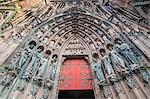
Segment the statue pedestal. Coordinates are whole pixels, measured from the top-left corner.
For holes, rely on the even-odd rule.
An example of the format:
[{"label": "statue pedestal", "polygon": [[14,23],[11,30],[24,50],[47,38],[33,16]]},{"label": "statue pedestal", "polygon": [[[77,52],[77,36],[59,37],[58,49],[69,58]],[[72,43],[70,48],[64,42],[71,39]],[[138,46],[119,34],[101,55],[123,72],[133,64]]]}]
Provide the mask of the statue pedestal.
[{"label": "statue pedestal", "polygon": [[15,91],[11,93],[10,97],[14,98],[12,99],[17,99],[18,96],[20,92],[19,90],[15,90]]},{"label": "statue pedestal", "polygon": [[119,94],[120,99],[128,99],[127,95],[122,93]]}]

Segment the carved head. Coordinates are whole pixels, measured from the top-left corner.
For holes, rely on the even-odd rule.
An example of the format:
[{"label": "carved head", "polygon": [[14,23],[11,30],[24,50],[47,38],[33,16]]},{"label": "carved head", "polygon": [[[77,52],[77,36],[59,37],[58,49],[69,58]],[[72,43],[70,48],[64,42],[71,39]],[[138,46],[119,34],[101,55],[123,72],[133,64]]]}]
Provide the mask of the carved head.
[{"label": "carved head", "polygon": [[39,46],[37,49],[37,53],[38,51],[39,53],[43,51],[44,49],[44,47],[43,46]]},{"label": "carved head", "polygon": [[36,46],[36,42],[35,41],[31,41],[29,44],[29,48],[32,49]]},{"label": "carved head", "polygon": [[101,48],[100,51],[101,56],[104,56],[106,53],[105,49],[103,48]]},{"label": "carved head", "polygon": [[46,50],[45,55],[47,58],[51,53],[51,51],[50,50]]},{"label": "carved head", "polygon": [[52,57],[53,58],[53,62],[56,62],[58,57],[55,53]]},{"label": "carved head", "polygon": [[112,49],[113,51],[113,45],[109,43],[109,44],[106,45],[107,49],[111,51]]},{"label": "carved head", "polygon": [[122,42],[123,41],[119,38],[116,38],[114,41],[115,44],[119,44],[119,46]]},{"label": "carved head", "polygon": [[44,42],[46,42],[49,38],[47,35],[44,39]]},{"label": "carved head", "polygon": [[95,59],[99,59],[99,57],[98,53],[94,53],[93,56]]}]

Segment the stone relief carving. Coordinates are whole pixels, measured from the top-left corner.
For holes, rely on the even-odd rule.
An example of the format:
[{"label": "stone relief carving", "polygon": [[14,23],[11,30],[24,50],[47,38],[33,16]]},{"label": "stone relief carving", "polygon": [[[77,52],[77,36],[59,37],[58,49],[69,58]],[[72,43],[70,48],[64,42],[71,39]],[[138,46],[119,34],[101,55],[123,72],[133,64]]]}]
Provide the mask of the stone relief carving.
[{"label": "stone relief carving", "polygon": [[76,39],[72,39],[74,40],[71,40],[69,44],[68,44],[66,49],[65,50],[64,54],[69,55],[74,55],[72,54],[77,55],[83,55],[87,54],[87,52],[80,40]]},{"label": "stone relief carving", "polygon": [[[124,18],[123,21],[129,19],[130,20],[138,20],[133,17],[129,11],[125,11],[120,8],[121,12],[117,12],[118,8],[114,7],[110,2],[106,7],[100,6],[98,2],[94,0],[94,10],[91,6],[92,2],[90,4],[86,1],[77,1],[79,2],[70,1],[68,4],[64,3],[56,3],[55,7],[58,7],[57,11],[50,12],[56,8],[47,7],[46,12],[38,11],[37,10],[38,14],[42,12],[41,17],[39,14],[35,15],[33,10],[29,14],[33,18],[26,20],[24,27],[17,30],[18,34],[14,36],[14,39],[23,38],[20,34],[24,32],[24,28],[29,28],[29,31],[34,30],[35,27],[38,28],[36,31],[31,33],[30,37],[25,40],[36,39],[36,43],[32,42],[27,46],[23,47],[14,60],[11,60],[10,64],[4,68],[9,71],[13,70],[19,72],[16,76],[14,73],[7,73],[3,80],[1,82],[2,85],[6,86],[10,84],[15,78],[19,74],[19,78],[16,83],[15,86],[17,90],[24,91],[28,83],[32,83],[32,95],[36,97],[38,91],[42,86],[43,92],[41,98],[48,98],[49,93],[53,87],[58,63],[58,57],[55,56],[50,59],[51,55],[45,56],[47,54],[43,54],[47,48],[51,48],[52,56],[57,47],[59,48],[58,51],[59,52],[61,48],[71,35],[77,35],[83,39],[83,41],[76,38],[71,39],[65,50],[64,54],[69,55],[84,55],[89,54],[83,42],[87,43],[90,50],[92,49],[92,53],[98,53],[97,48],[104,47],[103,49],[100,49],[100,54],[101,56],[98,61],[92,65],[94,71],[98,82],[96,83],[103,87],[103,92],[106,98],[112,98],[111,91],[109,87],[113,84],[115,85],[116,92],[120,94],[120,83],[119,81],[121,76],[121,80],[125,80],[126,84],[133,89],[137,83],[132,77],[134,72],[130,71],[139,71],[141,78],[147,82],[149,82],[149,71],[144,68],[143,63],[139,64],[140,60],[136,57],[134,53],[131,49],[127,42],[123,42],[120,40],[115,40],[115,43],[112,45],[107,43],[113,42],[114,37],[118,34],[116,29],[112,26],[111,26],[113,22],[118,28],[118,25],[122,25],[122,23],[118,20]],[[97,12],[101,16],[103,20],[98,20],[92,12]],[[63,12],[62,16],[54,18],[50,21],[48,16],[54,16]],[[36,49],[40,44],[44,46],[44,48]],[[68,8],[68,5],[73,6],[73,7],[69,9]],[[77,13],[82,13],[87,15],[80,15]],[[83,7],[80,7],[75,6],[76,4]],[[90,12],[86,10],[90,8]],[[100,11],[95,11],[95,9],[99,10]],[[129,22],[125,21],[124,24]],[[124,75],[118,75],[118,73]],[[45,25],[40,25],[44,23]],[[67,11],[63,10],[68,9]],[[125,19],[126,17],[127,14],[127,19]],[[111,24],[110,26],[109,21]],[[131,73],[131,75],[128,74]]]},{"label": "stone relief carving", "polygon": [[100,53],[102,57],[102,62],[106,69],[108,74],[108,79],[109,77],[110,81],[116,81],[117,79],[117,75],[116,75],[112,64],[111,63],[110,57],[108,55],[105,50],[106,49],[100,49]]},{"label": "stone relief carving", "polygon": [[[149,71],[150,70],[146,69],[147,65],[143,60],[142,58],[136,56],[134,52],[134,48],[132,51],[130,46],[124,41],[124,43],[121,39],[117,38],[115,39],[113,44],[109,43],[106,42],[106,45],[105,45],[107,49],[102,48],[100,49],[100,53],[101,57],[99,59],[96,63],[92,64],[92,69],[94,70],[97,81],[94,83],[97,84],[102,87],[107,86],[112,86],[113,83],[114,87],[114,88],[117,94],[122,94],[124,93],[122,87],[120,86],[122,86],[120,82],[122,80],[123,82],[123,79],[128,86],[128,87],[132,89],[136,88],[140,88],[136,77],[135,76],[137,72],[138,71],[139,71],[138,75],[145,81],[149,84],[149,79],[150,81],[149,75]],[[104,90],[103,90],[105,98],[109,96],[106,94],[110,93]],[[106,40],[108,39],[106,38],[105,38]],[[108,76],[108,81],[107,79]]]},{"label": "stone relief carving", "polygon": [[111,44],[107,44],[107,48],[109,51],[109,55],[113,65],[114,65],[115,69],[119,72],[126,72],[127,74],[127,68],[124,61],[121,56],[121,54],[120,56],[116,49],[113,49],[113,45]]}]

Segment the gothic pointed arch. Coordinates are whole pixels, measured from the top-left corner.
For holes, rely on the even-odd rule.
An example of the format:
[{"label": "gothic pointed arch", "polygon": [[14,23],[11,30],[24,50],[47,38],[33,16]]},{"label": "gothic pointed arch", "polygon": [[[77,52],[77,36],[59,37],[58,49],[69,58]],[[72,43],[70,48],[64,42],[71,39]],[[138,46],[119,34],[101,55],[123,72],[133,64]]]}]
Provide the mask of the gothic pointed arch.
[{"label": "gothic pointed arch", "polygon": [[[92,77],[92,85],[96,99],[138,99],[148,99],[150,95],[150,88],[149,84],[150,76],[149,71],[150,59],[150,55],[149,51],[150,47],[150,38],[149,34],[150,24],[148,20],[140,15],[133,9],[125,8],[112,2],[101,2],[97,0],[71,0],[67,1],[61,0],[45,0],[40,3],[38,7],[34,6],[32,9],[24,11],[21,15],[13,19],[7,18],[11,11],[4,11],[0,12],[0,16],[2,16],[2,24],[0,24],[0,31],[1,35],[0,42],[0,62],[1,65],[0,70],[0,98],[8,99],[12,97],[15,99],[24,97],[24,99],[31,99],[35,98],[48,99],[58,99],[60,74],[63,62],[70,57],[80,58],[86,59],[91,70]],[[6,2],[6,6],[12,6],[13,2]],[[11,27],[9,23],[13,24]]]}]

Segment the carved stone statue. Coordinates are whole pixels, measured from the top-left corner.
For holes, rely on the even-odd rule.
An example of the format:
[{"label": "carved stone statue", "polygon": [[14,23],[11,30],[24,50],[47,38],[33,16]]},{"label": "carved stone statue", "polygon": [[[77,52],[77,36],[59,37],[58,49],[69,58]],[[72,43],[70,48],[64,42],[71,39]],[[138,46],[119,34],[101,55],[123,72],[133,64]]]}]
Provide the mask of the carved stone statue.
[{"label": "carved stone statue", "polygon": [[38,68],[38,72],[36,76],[36,79],[40,81],[44,78],[41,76],[43,76],[45,71],[48,66],[48,60],[46,58],[42,58],[41,61],[40,67]]},{"label": "carved stone statue", "polygon": [[39,99],[47,99],[49,91],[49,89],[52,85],[52,83],[50,79],[49,80],[49,75],[48,77],[46,76],[45,78],[48,78],[46,79],[45,80],[45,82],[44,79],[44,74],[45,76],[47,72],[46,71],[48,68],[48,55],[46,54],[45,56],[40,58],[40,66],[38,68],[36,76],[32,85],[32,91],[31,91],[33,96],[35,96],[39,88],[40,84],[42,84],[42,82],[43,80],[44,82],[44,86],[43,90],[44,92],[41,98]]},{"label": "carved stone statue", "polygon": [[[121,53],[129,63],[129,65],[130,65],[132,70],[138,69],[140,73],[139,74],[142,79],[147,82],[149,82],[150,80],[150,75],[149,71],[145,68],[144,63],[144,61],[143,63],[141,58],[140,61],[139,61],[133,52],[132,52],[127,43],[123,43],[120,39],[115,39],[116,44],[118,47]],[[128,83],[131,87],[132,84],[130,80],[128,80]]]},{"label": "carved stone statue", "polygon": [[[27,61],[31,59],[31,50],[29,49],[25,49],[22,53],[20,58],[18,62],[19,67],[18,68],[19,70],[26,67],[28,65],[29,61]],[[26,66],[25,67],[25,65],[26,65]]]},{"label": "carved stone statue", "polygon": [[117,77],[114,70],[112,65],[111,62],[110,58],[106,53],[105,49],[100,49],[100,53],[102,57],[101,62],[102,60],[102,63],[106,69],[109,76],[109,79],[112,81],[116,81],[117,79]]},{"label": "carved stone statue", "polygon": [[55,55],[51,58],[53,58],[52,61],[50,68],[50,70],[51,72],[50,71],[51,80],[53,80],[54,82],[56,70],[57,62],[57,55]]},{"label": "carved stone statue", "polygon": [[37,44],[33,41],[32,40],[29,44],[29,47],[25,48],[25,49],[22,53],[20,59],[18,61],[18,65],[19,65],[18,69],[22,71],[20,71],[20,76],[22,76],[22,75],[30,62],[32,58],[32,50],[35,46]]},{"label": "carved stone statue", "polygon": [[16,83],[15,89],[21,91],[23,91],[24,90],[26,85],[27,85],[28,81],[27,83],[26,79],[23,79],[19,78]]},{"label": "carved stone statue", "polygon": [[[51,89],[54,83],[54,81],[51,77],[51,76],[53,72],[53,66],[51,65],[49,66],[47,66],[44,72],[44,80],[43,78],[44,83],[44,87],[46,87],[50,89]],[[48,64],[47,63],[47,65],[48,65]]]},{"label": "carved stone statue", "polygon": [[92,64],[92,67],[95,72],[95,73],[100,85],[102,85],[106,83],[106,80],[104,74],[104,73],[103,69],[104,71],[103,67],[104,69],[102,62],[100,61],[97,62],[99,63]]},{"label": "carved stone statue", "polygon": [[123,42],[119,39],[115,39],[116,47],[118,47],[122,56],[125,57],[125,58],[131,67],[131,69],[136,69],[137,67],[138,62],[139,62],[136,56],[135,55],[131,50],[128,44]]},{"label": "carved stone statue", "polygon": [[40,46],[36,49],[38,50],[34,53],[33,54],[31,58],[31,62],[28,64],[27,68],[25,68],[24,72],[25,70],[25,72],[22,77],[22,78],[26,79],[31,78],[31,77],[33,74],[33,72],[34,74],[37,68],[38,62],[42,59],[41,56],[42,58],[41,53],[44,49],[42,46]]},{"label": "carved stone statue", "polygon": [[115,69],[120,73],[122,72],[126,72],[127,74],[127,68],[123,59],[122,58],[114,48],[113,50],[113,45],[111,44],[107,44],[107,48],[109,51],[109,56]]},{"label": "carved stone statue", "polygon": [[22,68],[20,72],[22,72],[19,74],[19,78],[17,82],[16,89],[20,90],[20,91],[24,90],[25,87],[33,75],[33,74],[35,71],[37,67],[38,62],[40,59],[41,58],[41,54],[40,54],[43,50],[43,48],[42,47],[38,47],[36,52],[34,54],[36,55],[29,55],[31,56],[31,60],[25,64],[29,63],[28,64],[26,67],[26,69],[24,66],[23,70]]},{"label": "carved stone statue", "polygon": [[141,78],[145,81],[150,84],[150,73],[148,69],[146,68],[148,67],[147,64],[143,64],[145,63],[141,61],[139,71],[140,73],[139,74]]},{"label": "carved stone statue", "polygon": [[50,68],[50,72],[49,76],[50,74],[50,79],[53,80],[54,80],[55,76],[55,69],[53,64],[51,63]]},{"label": "carved stone statue", "polygon": [[140,71],[140,75],[143,80],[150,84],[150,72],[148,70],[144,69],[142,69],[138,70]]}]

